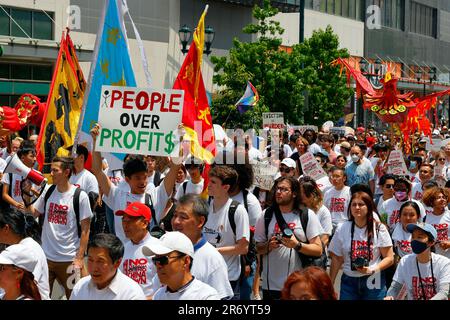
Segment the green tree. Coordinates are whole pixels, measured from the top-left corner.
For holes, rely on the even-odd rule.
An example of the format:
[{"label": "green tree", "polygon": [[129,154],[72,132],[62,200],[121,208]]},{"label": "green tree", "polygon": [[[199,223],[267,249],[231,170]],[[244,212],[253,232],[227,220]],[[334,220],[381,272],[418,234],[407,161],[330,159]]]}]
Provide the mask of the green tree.
[{"label": "green tree", "polygon": [[[301,44],[294,46],[290,54],[280,48],[282,41],[280,37],[284,31],[278,22],[269,19],[278,13],[278,9],[270,7],[270,0],[264,0],[261,7],[255,6],[253,13],[256,23],[247,25],[242,32],[257,36],[257,41],[249,43],[242,42],[235,38],[228,57],[212,57],[211,61],[215,64],[213,82],[218,85],[220,89],[213,97],[211,109],[214,123],[222,124],[227,128],[262,128],[262,112],[284,112],[285,122],[293,124],[321,124],[328,120],[336,120],[341,116],[343,107],[351,92],[346,87],[345,80],[340,78],[338,68],[330,66],[330,62],[340,56],[345,57],[349,54],[344,50],[338,50],[338,37],[332,33],[331,26],[325,32],[321,31],[315,32],[312,38]],[[260,96],[260,100],[255,108],[241,115],[234,105],[242,95],[248,80],[256,87]],[[309,102],[310,108],[304,113],[304,90],[309,91]],[[314,110],[318,119],[314,122],[314,113],[310,110]]]},{"label": "green tree", "polygon": [[340,69],[330,64],[339,57],[345,58],[349,57],[348,49],[339,49],[339,43],[338,36],[334,34],[331,26],[327,26],[325,31],[321,29],[314,31],[312,36],[304,41],[304,43],[293,46],[291,58],[300,70],[299,75],[306,87],[308,98],[307,108],[304,113],[305,114],[304,121],[309,124],[321,125],[327,120],[336,121],[344,115],[343,108],[354,90],[347,88],[345,77],[340,75]]}]

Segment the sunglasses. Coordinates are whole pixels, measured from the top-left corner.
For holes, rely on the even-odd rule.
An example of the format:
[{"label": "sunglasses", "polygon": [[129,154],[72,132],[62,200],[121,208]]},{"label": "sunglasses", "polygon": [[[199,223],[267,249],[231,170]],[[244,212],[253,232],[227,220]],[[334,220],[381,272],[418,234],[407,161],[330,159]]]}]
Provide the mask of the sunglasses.
[{"label": "sunglasses", "polygon": [[441,161],[445,161],[447,159],[443,158],[439,158],[438,160]]},{"label": "sunglasses", "polygon": [[153,257],[151,258],[154,264],[156,265],[157,263],[162,266],[167,265],[169,263],[169,259],[173,258],[177,258],[184,257],[183,255],[179,255],[177,256],[165,256]]},{"label": "sunglasses", "polygon": [[394,184],[385,184],[385,188],[389,189],[393,189],[394,188]]}]

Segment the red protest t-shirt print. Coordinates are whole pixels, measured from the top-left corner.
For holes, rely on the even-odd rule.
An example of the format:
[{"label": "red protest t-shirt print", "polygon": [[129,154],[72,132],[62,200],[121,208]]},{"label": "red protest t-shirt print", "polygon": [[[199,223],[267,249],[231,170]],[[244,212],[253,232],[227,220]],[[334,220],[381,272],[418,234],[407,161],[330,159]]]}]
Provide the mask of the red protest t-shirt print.
[{"label": "red protest t-shirt print", "polygon": [[400,213],[399,215],[400,211],[398,210],[393,210],[393,211],[389,219],[389,220],[388,224],[392,226],[399,222],[400,222]]},{"label": "red protest t-shirt print", "polygon": [[421,286],[420,281],[418,276],[413,276],[412,278],[412,282],[413,300],[423,300],[422,287],[422,285],[425,293],[426,299],[424,300],[430,300],[435,294],[433,286],[433,277],[429,276],[431,277],[421,278],[421,280],[422,284]]},{"label": "red protest t-shirt print", "polygon": [[128,259],[123,262],[123,273],[133,280],[139,284],[146,284],[147,282],[147,276],[148,260],[145,258],[139,258],[137,259]]},{"label": "red protest t-shirt print", "polygon": [[441,224],[433,224],[433,225],[437,232],[437,240],[440,241],[448,241],[448,225],[447,223],[443,223]]},{"label": "red protest t-shirt print", "polygon": [[[368,241],[364,240],[353,240],[352,243],[352,255],[351,259],[353,260],[357,258],[358,257],[363,257],[368,258],[369,256],[369,250]],[[371,243],[371,250],[373,250],[373,243]]]},{"label": "red protest t-shirt print", "polygon": [[334,198],[334,196],[331,200],[331,207],[330,211],[334,213],[343,212],[344,212],[345,202],[346,199],[344,198]]},{"label": "red protest t-shirt print", "polygon": [[48,222],[50,223],[63,225],[67,225],[67,217],[69,209],[68,205],[54,203],[50,203],[48,213]]},{"label": "red protest t-shirt print", "polygon": [[407,240],[397,240],[396,243],[399,250],[407,254],[408,254],[412,253],[411,244],[411,242]]},{"label": "red protest t-shirt print", "polygon": [[13,193],[15,197],[20,197],[21,195],[20,182],[19,180],[15,180],[14,188],[13,189]]}]

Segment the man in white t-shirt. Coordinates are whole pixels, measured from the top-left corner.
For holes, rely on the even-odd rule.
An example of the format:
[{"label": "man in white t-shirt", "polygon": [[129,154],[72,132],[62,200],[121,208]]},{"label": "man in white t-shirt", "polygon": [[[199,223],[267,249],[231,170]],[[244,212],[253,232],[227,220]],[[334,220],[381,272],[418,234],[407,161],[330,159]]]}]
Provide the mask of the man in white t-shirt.
[{"label": "man in white t-shirt", "polygon": [[186,194],[179,199],[171,222],[173,231],[179,231],[186,235],[192,242],[194,246],[193,265],[191,271],[192,275],[197,279],[209,285],[217,290],[220,299],[232,298],[233,291],[229,282],[228,275],[227,266],[223,257],[206,239],[202,234],[202,229],[208,218],[208,204],[200,196],[193,194]]},{"label": "man in white t-shirt", "polygon": [[69,182],[85,191],[88,194],[91,206],[92,210],[99,194],[99,190],[97,181],[94,175],[89,171],[85,169],[85,164],[88,159],[88,149],[82,145],[78,145],[76,151],[77,156],[74,159],[74,171],[70,178]]},{"label": "man in white t-shirt", "polygon": [[146,155],[148,156],[145,156],[145,161],[147,165],[147,172],[148,180],[147,178],[148,184],[152,183],[155,187],[159,186],[165,175],[156,170],[156,157],[150,155]]},{"label": "man in white t-shirt", "polygon": [[153,297],[153,300],[219,300],[219,296],[216,290],[210,286],[195,278],[190,271],[193,263],[194,252],[194,248],[190,239],[182,233],[177,231],[173,231],[165,234],[153,244],[143,247],[142,252],[147,256],[154,256],[152,259],[156,266],[159,280],[164,286],[159,289]]},{"label": "man in white t-shirt", "polygon": [[140,285],[148,299],[150,299],[159,287],[158,281],[155,281],[156,271],[154,264],[142,253],[142,247],[154,243],[156,239],[149,234],[148,229],[151,219],[151,209],[144,204],[139,202],[134,202],[127,206],[126,210],[118,210],[114,215],[122,217],[122,224],[125,235],[129,240],[124,243],[124,253],[120,268],[121,272],[135,281]]},{"label": "man in white t-shirt", "polygon": [[[263,286],[263,300],[271,300],[280,299],[281,295],[281,291],[288,276],[294,271],[302,268],[301,260],[297,252],[319,257],[322,253],[322,244],[320,238],[322,230],[319,220],[314,212],[308,209],[303,209],[303,214],[308,214],[308,223],[305,231],[301,223],[300,216],[300,184],[294,177],[285,177],[279,179],[274,187],[275,193],[275,202],[272,206],[265,210],[264,214],[257,222],[255,233],[255,237],[258,254],[262,254],[263,275],[262,273]],[[285,226],[278,225],[277,213],[279,213],[279,217],[284,220]]]},{"label": "man in white t-shirt", "polygon": [[[136,156],[131,157],[125,162],[123,166],[125,178],[130,187],[130,191],[125,191],[120,189],[111,182],[102,170],[101,154],[94,149],[92,153],[93,158],[92,171],[96,177],[101,191],[104,195],[104,201],[113,211],[122,210],[127,207],[130,203],[135,202],[145,203],[149,206],[153,207],[151,226],[158,225],[160,220],[163,218],[162,214],[174,187],[178,170],[182,164],[174,164],[171,160],[170,165],[170,169],[162,184],[153,190],[151,194],[146,193],[147,183],[148,185],[147,167],[142,157]],[[115,232],[121,241],[125,242],[126,238],[121,224],[120,217],[114,216],[114,226]],[[94,146],[99,133],[99,126],[97,123],[91,131]]]},{"label": "man in white t-shirt", "polygon": [[431,180],[434,174],[434,166],[428,163],[423,163],[420,167],[419,171],[419,175],[420,181],[413,183],[412,188],[412,198],[415,200],[419,201],[422,199],[424,191],[423,190],[423,185],[427,182]]},{"label": "man in white t-shirt", "polygon": [[233,190],[237,182],[238,176],[236,170],[228,166],[222,165],[217,165],[210,170],[209,175],[208,194],[213,197],[210,204],[209,211],[208,220],[203,228],[204,235],[208,242],[215,247],[223,256],[227,264],[229,281],[233,289],[234,295],[233,299],[240,300],[240,286],[241,266],[240,255],[247,255],[250,235],[249,217],[243,205],[234,202],[234,230],[229,218],[229,211],[233,201],[229,195],[230,190]]},{"label": "man in white t-shirt", "polygon": [[[2,196],[4,201],[10,205],[10,206],[19,210],[24,211],[25,207],[22,197],[21,182],[23,178],[22,176],[17,174],[11,173],[5,173],[2,178],[1,182],[3,183],[3,192]],[[29,168],[33,168],[36,161],[36,152],[34,146],[31,142],[26,141],[23,148],[22,148],[17,151],[17,155],[22,163]]]},{"label": "man in white t-shirt", "polygon": [[124,247],[121,241],[115,235],[101,233],[94,236],[89,243],[88,254],[88,270],[90,275],[81,279],[75,286],[69,300],[144,300],[146,299],[141,287],[133,280],[125,275],[119,270],[124,252]]},{"label": "man in white t-shirt", "polygon": [[52,290],[55,279],[64,287],[66,296],[69,299],[71,292],[71,285],[68,280],[71,275],[70,268],[74,272],[79,269],[82,277],[87,274],[84,267],[84,257],[89,239],[90,225],[92,214],[87,193],[81,190],[79,191],[78,206],[78,214],[74,206],[76,198],[77,187],[69,183],[69,179],[73,169],[73,158],[69,157],[55,157],[52,162],[51,167],[51,174],[53,181],[53,186],[47,188],[41,197],[37,200],[33,206],[28,207],[31,213],[36,217],[43,215],[44,221],[42,229],[42,247],[46,255],[49,268],[49,285]]},{"label": "man in white t-shirt", "polygon": [[337,226],[341,223],[348,220],[348,207],[351,197],[350,191],[350,187],[345,186],[346,177],[345,170],[337,167],[333,167],[330,172],[330,179],[333,187],[327,190],[324,195],[324,204],[329,210],[331,215],[333,227],[333,235]]}]

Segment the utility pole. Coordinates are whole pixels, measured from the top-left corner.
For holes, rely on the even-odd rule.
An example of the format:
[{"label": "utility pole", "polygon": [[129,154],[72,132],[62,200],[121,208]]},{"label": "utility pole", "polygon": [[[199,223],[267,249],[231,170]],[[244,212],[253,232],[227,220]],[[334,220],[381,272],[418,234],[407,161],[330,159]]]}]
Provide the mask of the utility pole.
[{"label": "utility pole", "polygon": [[[300,0],[299,7],[299,42],[300,44],[304,42],[304,32],[305,26],[304,21],[305,21],[304,17],[305,5],[305,0]],[[308,91],[304,90],[303,94],[304,98],[304,111],[306,111],[309,109],[308,100]],[[303,62],[302,64],[302,70],[304,67]],[[305,119],[304,115],[303,116],[303,122]],[[304,114],[307,112],[303,112],[303,113]]]}]

